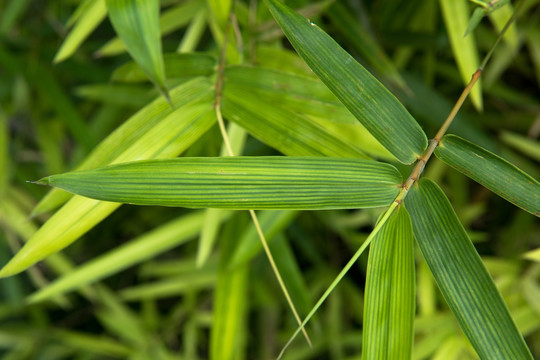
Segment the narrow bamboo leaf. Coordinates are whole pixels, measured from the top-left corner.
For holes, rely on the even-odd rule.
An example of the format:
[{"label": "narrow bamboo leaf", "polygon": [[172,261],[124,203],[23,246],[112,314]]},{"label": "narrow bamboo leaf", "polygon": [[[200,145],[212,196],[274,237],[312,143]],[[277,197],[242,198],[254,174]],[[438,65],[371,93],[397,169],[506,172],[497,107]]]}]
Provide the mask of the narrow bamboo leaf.
[{"label": "narrow bamboo leaf", "polygon": [[73,271],[62,276],[52,283],[33,294],[27,299],[30,303],[39,302],[97,281],[164,252],[191,239],[201,230],[204,218],[202,212],[197,212],[179,218],[157,228],[129,242],[78,267]]},{"label": "narrow bamboo leaf", "polygon": [[533,359],[493,281],[446,197],[440,188],[429,180],[423,179],[409,191],[405,204],[411,216],[415,237],[424,256],[446,301],[481,359]]},{"label": "narrow bamboo leaf", "polygon": [[446,135],[442,140],[435,151],[436,156],[446,163],[489,189],[510,202],[523,209],[537,216],[540,216],[540,183],[529,175],[505,160],[486,150],[459,137],[454,135]]},{"label": "narrow bamboo leaf", "polygon": [[368,159],[369,157],[359,149],[342,141],[328,132],[309,118],[305,116],[267,102],[255,93],[229,83],[225,88],[222,106],[223,115],[229,120],[239,124],[255,137],[286,155],[297,156],[325,156],[348,157]]},{"label": "narrow bamboo leaf", "polygon": [[207,19],[208,13],[207,9],[201,9],[192,19],[183,36],[176,50],[177,53],[189,53],[195,51],[199,44],[204,33],[207,23]]},{"label": "narrow bamboo leaf", "polygon": [[527,45],[530,55],[535,71],[537,82],[540,83],[540,29],[535,26],[530,26],[527,32]]},{"label": "narrow bamboo leaf", "polygon": [[93,84],[91,85],[80,86],[75,89],[76,95],[89,100],[101,102],[108,104],[112,104],[133,107],[139,109],[154,99],[156,94],[153,94],[147,86],[131,84]]},{"label": "narrow bamboo leaf", "polygon": [[210,359],[223,360],[231,360],[237,358],[242,352],[242,338],[246,336],[242,329],[246,320],[249,283],[249,273],[250,267],[247,263],[233,269],[227,267],[231,253],[237,244],[237,232],[248,224],[247,217],[234,216],[224,228],[222,239],[222,249],[217,280],[214,297],[212,326],[210,334]]},{"label": "narrow bamboo leaf", "polygon": [[88,3],[81,3],[80,7],[87,5],[83,13],[79,17],[75,25],[66,38],[55,56],[53,63],[58,63],[70,57],[99,24],[103,21],[107,14],[107,9],[105,4],[105,0],[98,0]]},{"label": "narrow bamboo leaf", "polygon": [[540,162],[540,142],[537,140],[518,134],[505,131],[501,133],[500,137],[502,141],[513,148],[534,159]]},{"label": "narrow bamboo leaf", "polygon": [[[465,36],[469,19],[469,15],[468,5],[466,0],[451,0],[453,1],[440,0],[439,2],[454,56],[464,84],[468,84],[472,75],[477,69],[479,65],[476,43],[472,34]],[[482,97],[481,82],[479,80],[471,92],[471,99],[476,109],[481,110],[483,106],[482,103]]]},{"label": "narrow bamboo leaf", "polygon": [[[121,205],[117,203],[102,202],[80,197],[73,197],[44,224],[0,272],[0,277],[8,276],[20,272],[49,255],[66,247],[96,225]],[[109,146],[104,146],[105,151],[99,161],[116,162],[132,160],[138,158],[153,158],[177,156],[191,145],[215,123],[215,113],[213,107],[213,103],[203,98],[202,103],[196,102],[189,103],[171,112],[151,128],[145,130],[145,136],[140,137],[133,143],[120,145],[127,147],[120,154],[111,152]],[[145,127],[137,129],[129,129],[134,132],[141,131]],[[169,108],[162,98],[163,106]],[[116,133],[121,139],[123,134]],[[106,158],[113,154],[112,158]],[[99,152],[99,147],[95,151]]]},{"label": "narrow bamboo leaf", "polygon": [[[192,0],[190,1],[183,2],[176,6],[170,8],[162,13],[159,19],[159,26],[162,37],[163,36],[167,35],[176,30],[188,24],[199,10],[205,7],[205,0]],[[120,38],[114,38],[108,42],[95,53],[97,57],[117,55],[126,52],[126,47]]]},{"label": "narrow bamboo leaf", "polygon": [[[184,106],[198,99],[202,101],[206,99],[210,105],[213,101],[212,84],[206,79],[198,78],[177,87],[170,92],[171,101],[177,110],[172,109],[168,103],[162,98],[157,99],[142,109],[126,121],[96,147],[76,170],[81,170],[94,168],[107,165],[116,162],[123,162],[158,157],[170,157],[177,156],[181,151],[172,151],[166,154],[157,153],[155,146],[163,146],[167,141],[167,137],[176,126],[188,125],[180,120],[185,111]],[[32,214],[38,215],[56,208],[69,199],[72,195],[54,188],[36,207]],[[161,129],[156,133],[154,129]]]},{"label": "narrow bamboo leaf", "polygon": [[122,358],[129,357],[133,350],[123,344],[118,340],[108,336],[100,335],[91,335],[86,332],[77,332],[68,330],[48,329],[53,331],[47,335],[56,341],[66,344],[67,346],[83,350],[83,351],[101,355]]},{"label": "narrow bamboo leaf", "polygon": [[410,218],[404,207],[400,207],[390,218],[373,240],[369,254],[365,295],[363,336],[362,347],[362,359],[407,359],[411,358],[414,333],[413,328],[415,309],[415,277],[414,240]]},{"label": "narrow bamboo leaf", "polygon": [[276,0],[265,0],[268,7],[288,38],[299,54],[328,87],[338,98],[372,134],[386,148],[401,162],[409,164],[415,161],[423,152],[427,145],[427,140],[426,136],[418,124],[397,99],[376,79],[319,27]]},{"label": "narrow bamboo leaf", "polygon": [[12,29],[16,22],[20,20],[20,19],[28,8],[30,1],[28,0],[20,0],[18,1],[12,1],[3,3],[2,13],[0,20],[0,34],[4,36],[8,34]]},{"label": "narrow bamboo leaf", "polygon": [[114,165],[99,169],[54,175],[43,179],[39,183],[52,185],[77,194],[101,200],[146,205],[177,206],[195,208],[207,207],[237,209],[323,209],[377,207],[390,204],[399,191],[401,176],[392,165],[372,161],[338,158],[314,157],[226,157],[222,158],[181,158],[143,161]]},{"label": "narrow bamboo leaf", "polygon": [[159,13],[160,9],[159,0],[147,0],[143,1],[131,0],[106,0],[107,8],[110,20],[117,34],[122,40],[130,54],[148,76],[154,83],[161,93],[168,97],[168,91],[165,84],[165,71],[162,51],[161,46],[161,40],[159,24]]},{"label": "narrow bamboo leaf", "polygon": [[540,248],[539,248],[532,250],[524,254],[523,257],[530,260],[535,261],[540,263]]},{"label": "narrow bamboo leaf", "polygon": [[211,10],[213,16],[217,22],[219,26],[224,30],[228,22],[229,16],[231,10],[232,4],[232,0],[206,0]]},{"label": "narrow bamboo leaf", "polygon": [[[164,54],[164,65],[169,79],[180,77],[190,77],[211,75],[214,71],[216,61],[214,57],[204,54],[193,53],[189,54]],[[148,80],[142,69],[134,62],[128,62],[115,70],[112,76],[112,80],[123,82],[142,82]]]}]

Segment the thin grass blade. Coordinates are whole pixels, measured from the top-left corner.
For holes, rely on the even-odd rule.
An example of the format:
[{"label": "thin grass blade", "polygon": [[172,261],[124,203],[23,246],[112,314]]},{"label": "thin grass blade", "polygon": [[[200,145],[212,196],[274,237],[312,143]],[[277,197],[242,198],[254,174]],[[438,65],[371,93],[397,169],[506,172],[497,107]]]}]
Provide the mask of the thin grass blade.
[{"label": "thin grass blade", "polygon": [[364,308],[364,320],[362,350],[362,359],[407,359],[411,357],[414,334],[413,328],[415,309],[415,277],[414,240],[410,218],[405,208],[401,207],[394,212],[378,234],[374,238],[370,248],[367,273]]},{"label": "thin grass blade", "polygon": [[513,204],[527,211],[536,216],[540,216],[540,183],[535,179],[512,164],[492,153],[455,135],[446,135],[441,141],[435,152],[437,157],[455,169],[461,172],[489,189]]},{"label": "thin grass blade", "polygon": [[418,185],[411,188],[405,200],[405,204],[411,216],[414,234],[418,244],[445,299],[480,358],[485,359],[532,359],[531,355],[491,277],[446,197],[440,188],[430,180],[422,179]]},{"label": "thin grass blade", "polygon": [[106,0],[107,8],[110,20],[117,34],[122,40],[130,54],[156,86],[163,95],[168,98],[168,92],[165,82],[165,70],[161,45],[161,39],[159,23],[159,19],[160,5],[159,0],[148,0],[144,1],[130,0]]},{"label": "thin grass blade", "polygon": [[276,0],[265,0],[266,4],[290,41],[299,54],[326,85],[380,143],[384,146],[400,161],[407,164],[414,162],[423,152],[427,145],[427,140],[426,136],[418,124],[397,99],[375,78],[318,26]]},{"label": "thin grass blade", "polygon": [[362,160],[318,157],[227,157],[223,158],[181,158],[143,161],[114,165],[105,168],[54,175],[43,179],[39,183],[52,185],[77,194],[105,201],[147,205],[176,206],[194,208],[208,207],[244,210],[253,209],[323,209],[377,207],[389,205],[400,190],[401,176],[395,168],[388,164]]}]

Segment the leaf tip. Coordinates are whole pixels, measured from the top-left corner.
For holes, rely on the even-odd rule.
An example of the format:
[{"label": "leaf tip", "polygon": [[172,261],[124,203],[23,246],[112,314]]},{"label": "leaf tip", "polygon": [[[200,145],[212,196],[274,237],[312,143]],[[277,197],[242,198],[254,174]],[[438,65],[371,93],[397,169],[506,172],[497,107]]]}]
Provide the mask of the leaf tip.
[{"label": "leaf tip", "polygon": [[41,185],[51,185],[50,178],[51,177],[45,177],[35,181],[28,181],[28,180],[25,182],[29,183]]}]

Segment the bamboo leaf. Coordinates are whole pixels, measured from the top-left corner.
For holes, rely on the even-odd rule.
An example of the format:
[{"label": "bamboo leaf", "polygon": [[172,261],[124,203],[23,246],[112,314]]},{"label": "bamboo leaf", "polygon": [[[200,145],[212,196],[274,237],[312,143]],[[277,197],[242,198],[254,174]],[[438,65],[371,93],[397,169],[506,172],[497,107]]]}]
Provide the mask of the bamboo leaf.
[{"label": "bamboo leaf", "polygon": [[328,87],[378,141],[390,151],[401,162],[409,164],[415,161],[423,152],[427,145],[427,138],[418,124],[397,99],[376,79],[319,27],[276,0],[266,0],[266,4],[288,38],[299,54]]},{"label": "bamboo leaf", "polygon": [[58,63],[70,57],[91,33],[103,20],[107,14],[107,9],[105,4],[105,0],[95,0],[97,1],[85,2],[80,3],[80,7],[85,7],[84,11],[79,17],[76,24],[65,39],[54,58],[53,63]]},{"label": "bamboo leaf", "polygon": [[373,240],[369,254],[365,295],[362,359],[406,359],[411,357],[414,334],[413,328],[415,309],[415,279],[414,240],[410,218],[405,208],[400,207],[390,218]]},{"label": "bamboo leaf", "polygon": [[232,250],[237,246],[237,230],[244,228],[247,223],[247,218],[236,216],[224,227],[222,239],[222,252],[220,256],[220,264],[214,298],[213,324],[210,334],[210,359],[228,360],[237,358],[242,351],[242,337],[246,337],[245,324],[247,312],[247,304],[249,285],[249,273],[250,267],[247,263],[233,269],[227,267]]},{"label": "bamboo leaf", "polygon": [[[454,56],[463,81],[464,85],[468,84],[473,73],[475,73],[479,65],[476,43],[472,34],[465,36],[469,20],[467,0],[454,0],[450,1],[444,0],[440,0],[439,2]],[[471,99],[476,109],[481,110],[483,106],[482,103],[482,93],[480,79],[471,92]]]},{"label": "bamboo leaf", "polygon": [[[183,2],[163,12],[159,19],[159,26],[162,37],[175,31],[189,23],[195,14],[205,7],[205,0],[190,0],[192,1]],[[120,38],[116,37],[109,41],[96,52],[97,57],[118,55],[126,51],[126,47]]]},{"label": "bamboo leaf", "polygon": [[481,359],[533,359],[493,281],[446,197],[440,188],[430,180],[424,179],[411,189],[404,202],[411,217],[415,237],[424,256],[447,303],[457,319],[459,324]]},{"label": "bamboo leaf", "polygon": [[204,216],[201,212],[196,212],[169,222],[115,249],[80,266],[33,294],[27,299],[30,303],[39,302],[97,281],[164,252],[193,238],[202,228]]},{"label": "bamboo leaf", "polygon": [[455,135],[446,135],[441,141],[435,152],[437,157],[455,169],[461,172],[489,189],[513,204],[537,216],[540,216],[540,183],[529,175],[505,160],[490,152]]},{"label": "bamboo leaf", "polygon": [[369,157],[358,148],[341,140],[307,117],[284,108],[275,106],[248,89],[229,84],[225,87],[222,105],[223,115],[229,120],[239,124],[255,137],[286,155],[297,156],[323,156],[350,157],[368,159]]},{"label": "bamboo leaf", "polygon": [[161,40],[159,24],[159,13],[160,9],[159,0],[147,0],[143,1],[131,0],[106,0],[107,8],[110,20],[117,34],[122,40],[130,54],[156,86],[164,96],[168,97],[168,91],[165,84],[165,71],[162,51],[161,46]]},{"label": "bamboo leaf", "polygon": [[[108,163],[133,160],[139,158],[148,158],[171,157],[178,155],[192,144],[215,123],[215,115],[212,102],[204,98],[199,101],[195,101],[163,114],[163,108],[171,109],[162,98],[160,102],[161,106],[146,108],[141,111],[139,120],[152,122],[157,120],[151,128],[128,128],[128,134],[118,133],[121,127],[108,140],[116,137],[122,139],[125,135],[139,141],[111,145],[106,143],[94,150],[95,158],[89,157],[94,164],[101,162]],[[20,272],[49,255],[62,249],[69,245],[105,218],[121,205],[117,203],[103,202],[75,196],[69,201],[46,222],[40,228],[25,245],[0,271],[0,278]],[[116,147],[124,148],[122,152],[118,152]],[[100,149],[105,150],[100,156]],[[144,130],[144,136],[139,135]]]},{"label": "bamboo leaf", "polygon": [[228,157],[224,158],[183,158],[143,161],[114,165],[99,169],[54,175],[40,180],[41,184],[49,184],[80,195],[106,201],[129,203],[140,205],[176,206],[194,208],[206,207],[236,209],[329,209],[385,206],[391,203],[399,191],[401,176],[395,168],[388,164],[362,160],[318,157]]},{"label": "bamboo leaf", "polygon": [[535,160],[540,161],[540,142],[531,138],[518,134],[506,131],[503,131],[500,136],[501,140],[508,145]]}]

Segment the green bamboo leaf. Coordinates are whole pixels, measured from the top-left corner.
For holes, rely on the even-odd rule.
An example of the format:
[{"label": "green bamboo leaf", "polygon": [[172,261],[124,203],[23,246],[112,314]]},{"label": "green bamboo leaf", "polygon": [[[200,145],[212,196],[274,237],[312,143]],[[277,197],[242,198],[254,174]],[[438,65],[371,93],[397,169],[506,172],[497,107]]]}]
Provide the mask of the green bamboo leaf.
[{"label": "green bamboo leaf", "polygon": [[[104,144],[95,150],[95,154],[99,154],[100,149],[105,150],[102,155],[97,155],[93,161],[109,163],[133,160],[139,158],[156,158],[177,156],[191,145],[215,123],[215,113],[213,107],[212,99],[203,98],[199,101],[191,102],[164,114],[159,106],[148,109],[143,109],[139,115],[145,114],[149,117],[140,116],[142,121],[154,120],[155,116],[159,120],[150,128],[129,129],[132,134],[125,134],[129,137],[133,136],[137,141],[127,144],[114,144],[113,149],[117,146],[124,147],[122,152],[111,151],[111,144]],[[20,272],[49,255],[62,249],[69,245],[105,218],[121,205],[117,203],[103,202],[75,196],[59,210],[40,228],[17,254],[0,271],[0,278]],[[170,109],[165,100],[161,99],[160,106]],[[116,137],[123,138],[123,134],[117,133],[110,138]],[[144,130],[144,136],[133,135]]]},{"label": "green bamboo leaf", "polygon": [[430,180],[424,179],[411,189],[405,200],[405,204],[410,214],[416,239],[422,252],[445,299],[480,358],[485,359],[533,359],[493,281],[446,197],[440,188]]},{"label": "green bamboo leaf", "polygon": [[228,22],[229,16],[232,6],[232,0],[206,0],[211,10],[213,16],[217,22],[219,26],[224,30]]},{"label": "green bamboo leaf", "polygon": [[163,95],[168,98],[168,91],[165,84],[165,71],[162,51],[161,46],[161,40],[159,24],[159,15],[160,9],[159,0],[147,0],[143,1],[133,0],[106,0],[107,8],[110,20],[117,34],[122,40],[130,54],[156,86]]},{"label": "green bamboo leaf", "polygon": [[[500,33],[514,12],[512,5],[509,1],[503,1],[499,0],[496,4],[502,4],[504,5],[495,10],[489,13],[489,17],[495,28],[498,33]],[[508,29],[505,34],[503,38],[510,47],[514,49],[518,48],[520,42],[516,23],[514,21]]]},{"label": "green bamboo leaf", "polygon": [[367,155],[354,145],[348,144],[327,131],[309,118],[285,108],[275,106],[248,89],[228,83],[223,92],[222,113],[228,120],[233,121],[244,128],[255,137],[286,155],[297,156],[323,156],[350,157],[368,159]]},{"label": "green bamboo leaf", "polygon": [[227,267],[231,253],[237,244],[237,236],[238,230],[244,228],[248,223],[247,217],[235,216],[225,226],[221,240],[222,246],[217,282],[214,294],[213,315],[212,327],[210,333],[210,359],[229,360],[237,358],[242,352],[243,345],[241,339],[246,336],[245,329],[245,322],[248,308],[247,304],[249,285],[249,273],[250,267],[247,263],[233,269]]},{"label": "green bamboo leaf", "polygon": [[156,94],[154,93],[146,86],[135,84],[94,84],[90,85],[80,86],[75,89],[76,96],[93,101],[102,102],[108,104],[112,104],[132,107],[138,109],[147,104],[154,99]]},{"label": "green bamboo leaf", "polygon": [[85,7],[84,11],[79,16],[77,22],[66,38],[55,56],[53,63],[58,63],[70,57],[91,33],[103,20],[107,14],[107,9],[105,4],[105,0],[98,0],[94,1],[81,3],[79,7]]},{"label": "green bamboo leaf", "polygon": [[[192,0],[184,2],[165,11],[161,15],[159,19],[159,27],[162,37],[181,28],[186,25],[192,20],[196,13],[205,7],[205,0]],[[97,57],[117,55],[126,52],[126,47],[120,38],[117,37],[112,39],[94,53]]]},{"label": "green bamboo leaf", "polygon": [[[469,20],[467,0],[454,0],[450,1],[444,0],[439,1],[441,8],[443,17],[446,27],[453,53],[464,84],[467,85],[469,82],[473,73],[475,73],[479,66],[479,61],[477,51],[476,43],[472,34],[465,36]],[[482,103],[482,93],[480,79],[471,92],[471,99],[476,109],[481,110],[483,106]]]},{"label": "green bamboo leaf", "polygon": [[142,161],[115,165],[93,170],[73,172],[43,178],[39,183],[52,185],[77,194],[106,201],[129,203],[140,205],[176,206],[194,208],[206,207],[236,209],[324,209],[374,207],[384,206],[391,203],[399,191],[401,176],[392,165],[372,161],[338,158],[314,157],[227,157],[223,158],[182,158]]},{"label": "green bamboo leaf", "polygon": [[397,99],[376,79],[319,27],[276,0],[265,0],[268,7],[288,38],[299,54],[328,87],[378,141],[390,151],[401,162],[409,164],[415,161],[423,152],[427,145],[427,140],[426,136],[418,124]]},{"label": "green bamboo leaf", "polygon": [[[157,99],[142,109],[126,121],[96,147],[76,170],[90,169],[114,163],[159,157],[170,157],[177,156],[180,152],[173,149],[165,155],[156,150],[158,146],[163,146],[167,141],[167,134],[171,133],[171,129],[188,124],[180,120],[185,111],[184,106],[196,100],[207,101],[210,105],[213,100],[212,83],[203,78],[197,78],[173,89],[170,93],[171,100],[176,110],[172,109],[168,103],[162,98]],[[56,208],[69,199],[72,195],[54,188],[35,208],[32,215],[38,215]],[[176,144],[183,148],[183,144],[177,143]],[[156,133],[154,129],[161,129]]]},{"label": "green bamboo leaf", "polygon": [[[52,283],[29,296],[27,301],[31,303],[43,301],[55,296],[68,292],[85,285],[93,283],[143,261],[158,255],[191,239],[201,230],[204,218],[203,213],[195,212],[171,221],[127,243],[80,266],[59,278]],[[223,220],[222,216],[219,221]]]},{"label": "green bamboo leaf", "polygon": [[[169,79],[184,77],[206,76],[212,74],[216,65],[216,61],[214,57],[204,54],[193,53],[189,54],[164,54],[164,65]],[[140,66],[133,62],[128,62],[115,70],[112,76],[112,80],[122,82],[142,82],[148,80]]]},{"label": "green bamboo leaf", "polygon": [[535,261],[540,263],[540,248],[539,248],[532,250],[524,254],[523,257],[530,260]]},{"label": "green bamboo leaf", "polygon": [[362,359],[407,359],[411,357],[414,334],[413,328],[415,309],[415,279],[414,240],[410,218],[404,207],[400,207],[390,218],[373,240],[369,254],[365,295]]},{"label": "green bamboo leaf", "polygon": [[435,152],[437,157],[455,169],[461,172],[489,189],[513,204],[537,216],[540,216],[540,183],[529,175],[505,160],[490,152],[455,135],[446,135],[441,141]]}]

